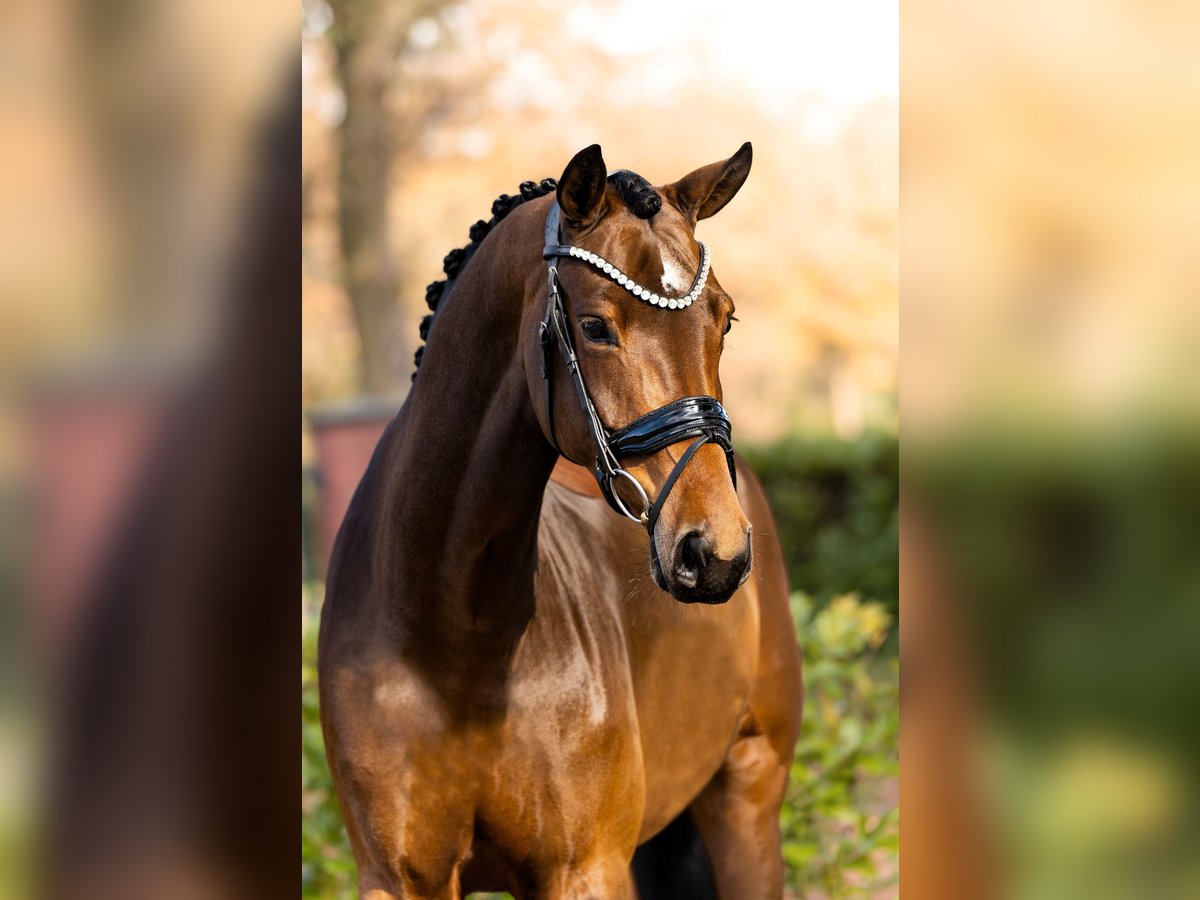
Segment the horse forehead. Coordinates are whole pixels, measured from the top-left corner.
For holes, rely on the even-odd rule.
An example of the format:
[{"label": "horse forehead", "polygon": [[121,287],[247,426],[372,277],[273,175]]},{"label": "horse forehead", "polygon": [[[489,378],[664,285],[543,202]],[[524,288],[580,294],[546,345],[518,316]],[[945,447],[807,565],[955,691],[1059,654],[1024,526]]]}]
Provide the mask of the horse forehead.
[{"label": "horse forehead", "polygon": [[685,294],[691,287],[699,264],[699,256],[693,241],[684,228],[651,228],[651,238],[654,245],[652,253],[658,256],[662,267],[661,281],[664,289],[671,293]]},{"label": "horse forehead", "polygon": [[688,291],[693,280],[692,275],[690,261],[679,246],[666,241],[660,241],[658,247],[661,258],[663,273],[661,277],[663,288],[669,292],[682,294]]}]

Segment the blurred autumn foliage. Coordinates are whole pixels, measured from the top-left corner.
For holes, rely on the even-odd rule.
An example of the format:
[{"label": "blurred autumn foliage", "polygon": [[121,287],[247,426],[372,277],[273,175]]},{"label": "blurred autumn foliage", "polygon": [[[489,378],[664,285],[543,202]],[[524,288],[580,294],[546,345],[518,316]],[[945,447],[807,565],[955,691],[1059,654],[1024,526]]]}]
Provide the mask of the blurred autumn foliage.
[{"label": "blurred autumn foliage", "polygon": [[[740,437],[767,440],[802,427],[854,437],[870,426],[893,427],[896,418],[898,137],[894,80],[844,97],[829,96],[790,76],[794,65],[767,52],[787,36],[765,45],[759,67],[727,64],[729,43],[753,35],[767,8],[755,3],[736,14],[709,3],[652,10],[587,2],[570,6],[498,0],[465,3],[306,0],[304,7],[304,400],[307,407],[366,393],[401,396],[406,391],[426,283],[438,277],[445,252],[466,242],[467,227],[522,180],[557,176],[574,151],[599,141],[611,168],[629,167],[662,184],[731,153],[746,139],[755,143],[754,173],[735,202],[699,230],[714,249],[714,267],[739,306],[739,323],[727,345],[721,373]],[[355,216],[375,225],[372,240],[357,234]],[[349,185],[344,163],[352,158],[360,169]],[[742,45],[742,57],[754,62],[754,47]]]},{"label": "blurred autumn foliage", "polygon": [[1196,362],[1200,339],[1200,168],[1200,79],[1195,78],[1200,5],[1172,0],[1144,3],[1103,0],[1086,7],[1063,0],[995,4],[910,0],[903,15],[904,293],[901,646],[905,676],[902,734],[905,890],[918,897],[1191,897],[1200,891],[1200,758],[1196,754],[1200,699],[1194,659],[1200,636],[1200,577],[1194,527],[1200,502]]}]

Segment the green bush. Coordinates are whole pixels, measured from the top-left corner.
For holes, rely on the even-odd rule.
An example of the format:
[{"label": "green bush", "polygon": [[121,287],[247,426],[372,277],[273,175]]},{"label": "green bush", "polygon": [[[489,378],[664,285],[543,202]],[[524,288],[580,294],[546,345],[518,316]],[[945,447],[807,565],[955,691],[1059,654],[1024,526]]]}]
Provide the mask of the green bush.
[{"label": "green bush", "polygon": [[834,596],[852,592],[877,600],[894,616],[898,613],[898,442],[894,435],[871,433],[851,443],[830,438],[814,439],[790,438],[772,445],[737,446],[762,482],[772,505],[793,589],[805,592],[821,606]]},{"label": "green bush", "polygon": [[831,898],[872,895],[898,880],[898,729],[898,659],[877,653],[887,639],[892,619],[880,603],[860,603],[854,595],[836,596],[819,612],[809,596],[797,592],[791,602],[804,657],[806,690],[804,720],[781,818],[788,886],[800,896],[812,888]]}]

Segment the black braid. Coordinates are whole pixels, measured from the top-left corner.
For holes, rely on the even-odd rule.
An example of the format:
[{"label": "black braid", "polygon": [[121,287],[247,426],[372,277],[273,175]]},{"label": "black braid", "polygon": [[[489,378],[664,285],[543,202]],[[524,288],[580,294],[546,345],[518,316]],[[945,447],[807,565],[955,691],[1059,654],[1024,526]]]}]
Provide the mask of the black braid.
[{"label": "black braid", "polygon": [[[491,230],[515,208],[525,202],[555,191],[557,187],[557,181],[551,177],[538,182],[531,181],[521,182],[518,195],[503,194],[492,203],[492,217],[488,221],[480,220],[470,226],[469,233],[470,242],[464,247],[452,250],[444,257],[443,266],[446,279],[433,282],[426,289],[426,302],[432,312],[421,320],[419,331],[421,340],[426,341],[438,309],[444,297],[448,294],[459,274]],[[417,350],[413,359],[419,369],[425,347],[421,346]],[[417,376],[414,370],[413,379]]]}]

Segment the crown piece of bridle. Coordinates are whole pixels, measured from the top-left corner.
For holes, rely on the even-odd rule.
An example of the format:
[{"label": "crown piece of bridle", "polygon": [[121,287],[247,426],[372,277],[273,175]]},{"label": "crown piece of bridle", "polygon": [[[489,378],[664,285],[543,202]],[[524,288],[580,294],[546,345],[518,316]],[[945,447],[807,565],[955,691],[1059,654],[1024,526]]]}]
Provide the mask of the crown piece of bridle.
[{"label": "crown piece of bridle", "polygon": [[701,252],[700,266],[693,284],[688,293],[680,298],[670,298],[662,296],[640,285],[614,265],[599,255],[574,246],[564,245],[555,246],[554,249],[590,264],[638,298],[648,303],[662,308],[681,309],[691,305],[698,298],[706,283],[710,268],[710,254],[707,246],[704,242],[698,241]]}]

